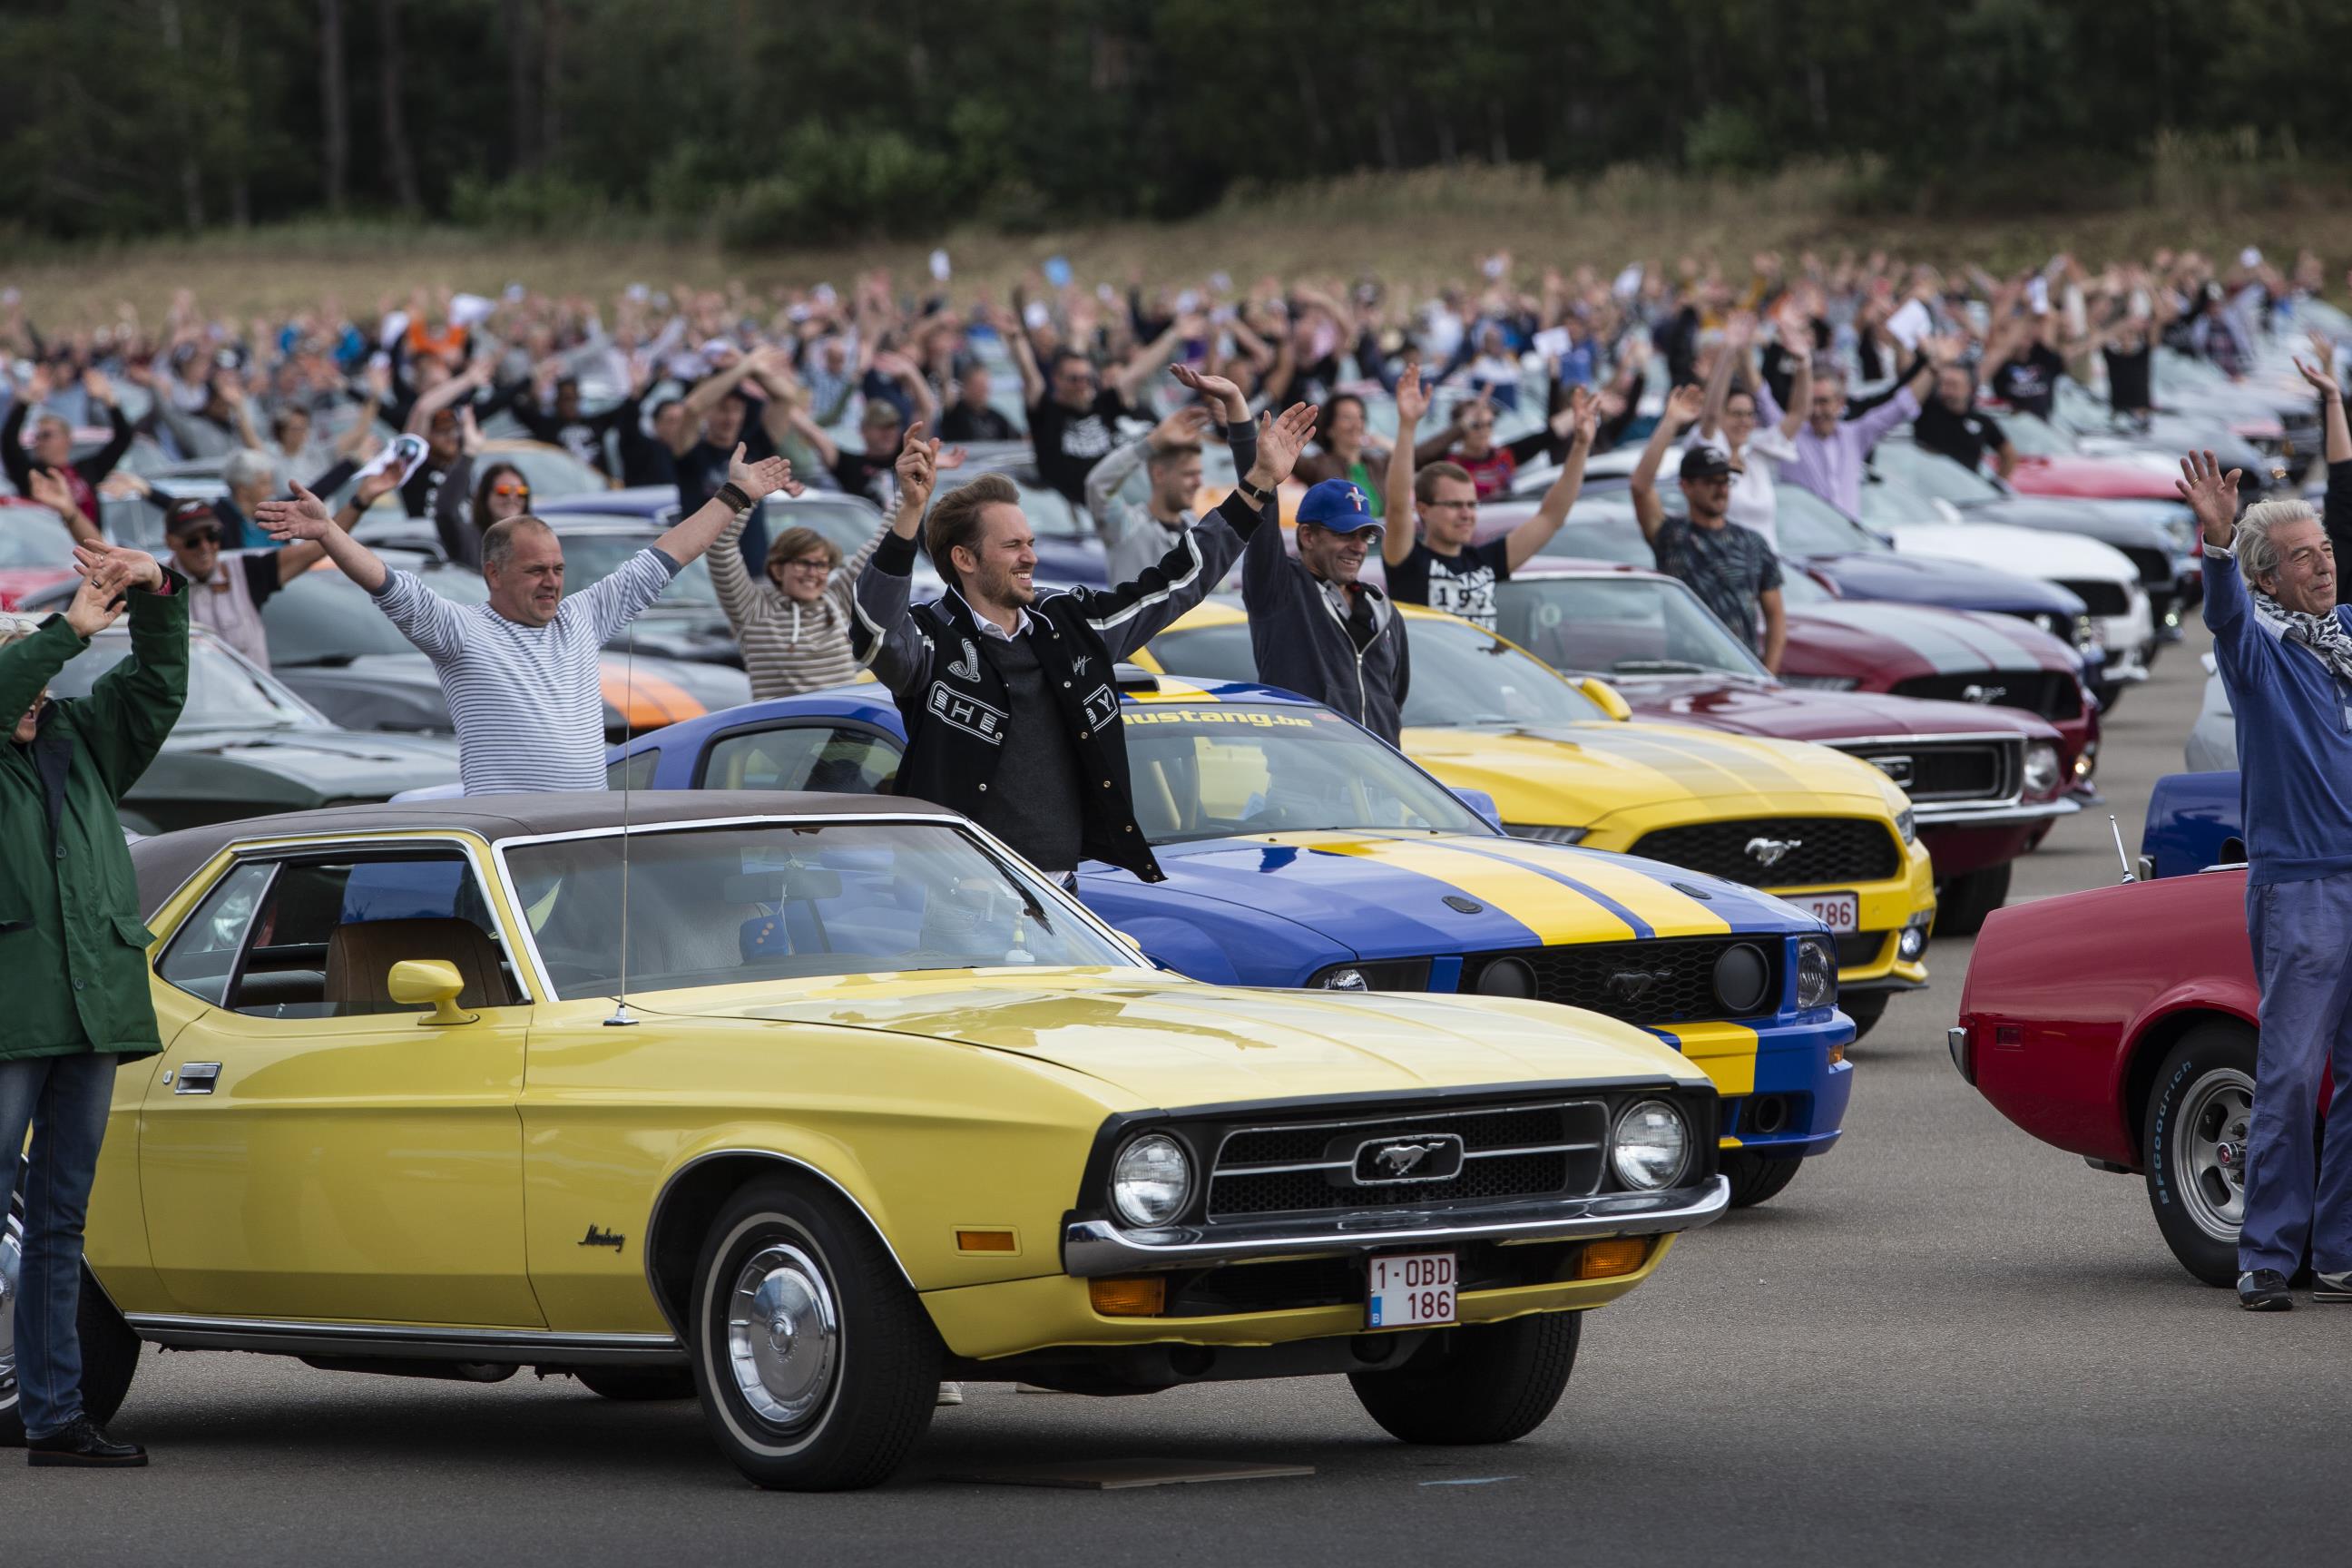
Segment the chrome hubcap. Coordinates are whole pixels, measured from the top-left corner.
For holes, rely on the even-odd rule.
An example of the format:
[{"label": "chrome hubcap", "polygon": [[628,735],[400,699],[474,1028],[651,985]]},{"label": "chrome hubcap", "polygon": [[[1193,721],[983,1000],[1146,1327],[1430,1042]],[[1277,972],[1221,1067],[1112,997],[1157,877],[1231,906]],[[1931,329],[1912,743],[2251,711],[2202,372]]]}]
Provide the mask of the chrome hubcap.
[{"label": "chrome hubcap", "polygon": [[2234,1241],[2243,1221],[2246,1152],[2253,1089],[2251,1078],[2236,1069],[2221,1069],[2200,1077],[2182,1106],[2173,1163],[2176,1185],[2191,1217],[2209,1236]]},{"label": "chrome hubcap", "polygon": [[753,1412],[771,1424],[787,1430],[805,1424],[822,1411],[838,1370],[841,1338],[837,1309],[824,1272],[806,1252],[786,1243],[767,1247],[746,1260],[738,1274],[729,1299],[727,1329],[729,1364],[739,1393]]}]

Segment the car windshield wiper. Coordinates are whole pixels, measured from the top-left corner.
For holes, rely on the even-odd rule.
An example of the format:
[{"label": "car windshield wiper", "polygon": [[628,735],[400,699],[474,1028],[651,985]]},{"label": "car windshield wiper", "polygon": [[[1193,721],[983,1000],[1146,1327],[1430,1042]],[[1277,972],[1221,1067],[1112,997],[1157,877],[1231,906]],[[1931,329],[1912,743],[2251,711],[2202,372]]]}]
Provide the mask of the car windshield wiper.
[{"label": "car windshield wiper", "polygon": [[1699,674],[1724,673],[1715,668],[1685,660],[1639,658],[1621,658],[1612,662],[1612,672],[1625,674]]}]

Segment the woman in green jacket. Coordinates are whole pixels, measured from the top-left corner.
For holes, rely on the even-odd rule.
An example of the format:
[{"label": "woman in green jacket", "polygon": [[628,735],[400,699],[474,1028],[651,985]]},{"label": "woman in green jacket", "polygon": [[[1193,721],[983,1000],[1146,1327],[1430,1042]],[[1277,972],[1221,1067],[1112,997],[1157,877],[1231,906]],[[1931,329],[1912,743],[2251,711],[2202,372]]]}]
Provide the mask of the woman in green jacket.
[{"label": "woman in green jacket", "polygon": [[[184,707],[188,672],[188,608],[184,582],[143,552],[84,543],[75,548],[83,583],[66,612],[37,624],[19,616],[0,617],[0,721],[13,726],[0,748],[0,976],[5,976],[8,1013],[0,1026],[0,1152],[31,1147],[19,1168],[23,1248],[12,1301],[16,1409],[0,1408],[0,1435],[20,1426],[31,1466],[143,1465],[143,1449],[111,1440],[83,1410],[77,1319],[83,1226],[119,1063],[161,1050],[145,963],[149,942],[116,805],[156,755]],[[133,651],[76,701],[50,699],[49,680],[128,610]]]}]

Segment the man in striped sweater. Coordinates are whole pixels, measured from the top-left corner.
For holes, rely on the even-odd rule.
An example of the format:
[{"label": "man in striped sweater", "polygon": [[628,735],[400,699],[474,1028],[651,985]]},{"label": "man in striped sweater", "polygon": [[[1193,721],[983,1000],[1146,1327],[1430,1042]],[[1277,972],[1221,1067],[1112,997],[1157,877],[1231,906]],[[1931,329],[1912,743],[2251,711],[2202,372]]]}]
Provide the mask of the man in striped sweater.
[{"label": "man in striped sweater", "polygon": [[389,620],[433,661],[456,723],[466,794],[603,789],[606,784],[599,651],[656,598],[680,570],[705,553],[736,513],[790,483],[790,464],[780,458],[748,464],[739,444],[730,464],[728,481],[716,495],[602,581],[574,596],[563,594],[564,558],[560,540],[548,524],[526,514],[497,523],[482,535],[482,572],[489,591],[487,604],[462,606],[432,592],[412,573],[393,570],[336,524],[319,498],[297,484],[293,500],[262,503],[257,518],[277,541],[318,540],[340,570],[370,593]]}]

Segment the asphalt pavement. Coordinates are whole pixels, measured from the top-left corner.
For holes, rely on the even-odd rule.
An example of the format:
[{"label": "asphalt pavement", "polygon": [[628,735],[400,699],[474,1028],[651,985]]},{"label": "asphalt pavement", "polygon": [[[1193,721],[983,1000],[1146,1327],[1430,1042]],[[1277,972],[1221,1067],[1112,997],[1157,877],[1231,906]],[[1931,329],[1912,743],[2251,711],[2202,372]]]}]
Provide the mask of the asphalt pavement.
[{"label": "asphalt pavement", "polygon": [[[1941,940],[1931,950],[1932,990],[1901,999],[1861,1047],[1846,1138],[1771,1203],[1685,1239],[1646,1288],[1589,1318],[1575,1378],[1553,1419],[1527,1441],[1486,1450],[1409,1449],[1379,1432],[1338,1378],[1200,1387],[1115,1401],[972,1387],[893,1485],[845,1497],[764,1495],[745,1487],[709,1445],[692,1405],[616,1405],[564,1379],[481,1386],[324,1373],[269,1358],[148,1352],[116,1430],[153,1448],[153,1468],[136,1473],[26,1472],[0,1460],[0,1563],[304,1563],[1144,1562],[1453,1568],[1503,1563],[2190,1563],[2319,1561],[2336,1554],[2348,1520],[2340,1436],[2352,1307],[2252,1316],[2179,1268],[2158,1238],[2138,1179],[2102,1173],[2013,1130],[1955,1075],[1944,1048],[1970,944]],[[2174,769],[2201,688],[2200,628],[2112,716],[2099,776],[2111,805],[2068,819],[2019,871],[2015,898],[2047,896],[2117,879],[2107,808],[2134,847],[2153,779]],[[979,1485],[950,1479],[978,1468],[1116,1457],[1312,1465],[1314,1476],[1104,1492]]]}]

